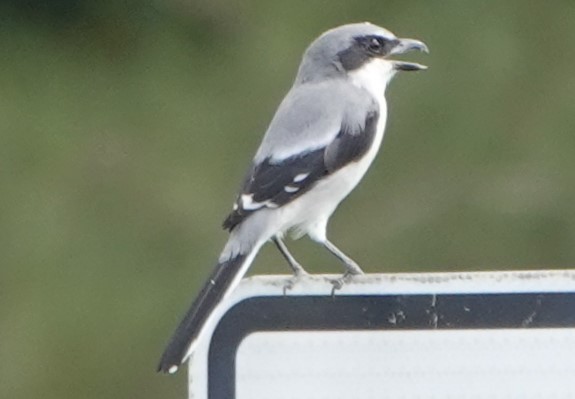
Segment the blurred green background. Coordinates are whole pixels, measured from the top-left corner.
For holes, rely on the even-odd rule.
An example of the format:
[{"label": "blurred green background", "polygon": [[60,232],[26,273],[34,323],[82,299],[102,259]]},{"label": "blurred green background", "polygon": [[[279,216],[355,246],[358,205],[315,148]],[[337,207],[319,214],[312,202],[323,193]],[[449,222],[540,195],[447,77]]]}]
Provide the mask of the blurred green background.
[{"label": "blurred green background", "polygon": [[[322,31],[343,23],[370,20],[402,36],[423,39],[429,46],[432,54],[405,57],[430,65],[428,72],[398,76],[389,89],[390,117],[383,149],[368,176],[331,221],[330,237],[370,272],[396,272],[565,268],[575,266],[575,1],[476,1],[338,0],[322,1],[126,0],[122,1],[52,0],[4,0],[0,6],[0,185],[0,398],[184,398],[185,374],[169,377],[155,374],[156,362],[172,330],[209,271],[227,235],[219,226],[230,208],[241,178],[275,109],[292,82],[303,50]],[[305,240],[289,244],[298,258],[314,272],[336,272],[342,268],[326,251]],[[284,273],[288,270],[273,248],[267,247],[252,268],[256,273]]]}]

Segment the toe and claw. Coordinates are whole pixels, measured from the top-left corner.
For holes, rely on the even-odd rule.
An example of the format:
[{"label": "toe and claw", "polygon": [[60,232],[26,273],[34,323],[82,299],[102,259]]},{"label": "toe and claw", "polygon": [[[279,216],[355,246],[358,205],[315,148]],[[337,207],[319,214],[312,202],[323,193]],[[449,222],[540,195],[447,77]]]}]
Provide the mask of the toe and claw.
[{"label": "toe and claw", "polygon": [[275,236],[273,240],[283,257],[285,258],[293,272],[293,276],[287,280],[283,288],[284,297],[289,289],[290,291],[300,279],[305,276],[309,275],[300,263],[296,261],[283,242],[280,237]]},{"label": "toe and claw", "polygon": [[[326,240],[323,244],[325,248],[329,250],[334,255],[344,264],[346,270],[344,274],[340,277],[331,281],[333,287],[331,293],[332,296],[355,276],[364,274],[361,268],[350,258],[346,255],[333,244],[330,241]],[[305,270],[295,259],[288,250],[281,238],[276,236],[273,240],[280,252],[286,260],[291,268],[294,274],[286,283],[283,288],[283,294],[286,295],[287,291],[292,289],[299,280],[309,274]]]},{"label": "toe and claw", "polygon": [[339,290],[347,283],[348,283],[356,276],[364,274],[360,267],[354,262],[349,264],[345,263],[346,270],[342,276],[336,279],[331,280],[332,288],[331,295],[334,296],[337,290]]}]

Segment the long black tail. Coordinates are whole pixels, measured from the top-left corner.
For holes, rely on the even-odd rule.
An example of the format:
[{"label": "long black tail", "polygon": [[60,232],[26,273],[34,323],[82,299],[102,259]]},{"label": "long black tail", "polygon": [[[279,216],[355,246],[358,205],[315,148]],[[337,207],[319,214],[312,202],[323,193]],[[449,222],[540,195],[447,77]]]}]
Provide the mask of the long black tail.
[{"label": "long black tail", "polygon": [[158,371],[163,372],[174,373],[185,359],[190,348],[197,339],[209,316],[228,291],[230,291],[243,275],[247,267],[246,263],[251,263],[252,256],[249,253],[238,255],[226,261],[219,262],[198,296],[194,301],[175,331],[172,336],[160,360],[158,367]]}]

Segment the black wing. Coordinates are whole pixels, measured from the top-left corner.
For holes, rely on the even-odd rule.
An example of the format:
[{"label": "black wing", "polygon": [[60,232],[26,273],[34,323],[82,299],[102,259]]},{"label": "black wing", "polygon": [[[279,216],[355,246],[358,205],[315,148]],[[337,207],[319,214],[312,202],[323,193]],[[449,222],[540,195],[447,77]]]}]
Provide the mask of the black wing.
[{"label": "black wing", "polygon": [[234,209],[225,220],[222,226],[226,229],[231,230],[251,214],[259,209],[280,207],[294,200],[312,188],[318,181],[352,162],[359,160],[370,148],[374,140],[379,113],[371,112],[367,114],[364,126],[356,131],[347,126],[343,126],[333,142],[326,147],[295,156],[290,157],[277,162],[267,158],[262,162],[252,165],[234,205]]}]

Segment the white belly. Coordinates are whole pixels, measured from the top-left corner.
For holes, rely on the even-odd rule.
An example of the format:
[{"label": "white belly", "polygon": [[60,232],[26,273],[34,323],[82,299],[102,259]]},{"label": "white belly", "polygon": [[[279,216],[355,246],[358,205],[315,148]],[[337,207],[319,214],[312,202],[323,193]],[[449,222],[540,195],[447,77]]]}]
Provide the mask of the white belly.
[{"label": "white belly", "polygon": [[387,85],[395,73],[391,63],[378,59],[374,60],[356,71],[350,73],[350,79],[351,83],[362,89],[366,90],[379,105],[379,118],[373,143],[367,153],[360,160],[351,163],[329,176],[320,181],[310,190],[291,202],[281,207],[262,209],[256,212],[235,229],[232,234],[243,237],[241,240],[230,240],[223,254],[242,252],[242,246],[251,247],[256,242],[260,244],[268,240],[275,235],[293,231],[296,237],[306,234],[316,241],[323,242],[326,238],[326,228],[328,220],[339,204],[356,186],[362,178],[373,161],[381,145],[387,117],[387,106],[384,96]]},{"label": "white belly", "polygon": [[382,100],[380,108],[380,112],[373,142],[367,153],[359,161],[350,163],[334,173],[320,181],[310,190],[297,199],[281,208],[276,210],[282,214],[281,218],[284,222],[281,231],[293,230],[296,237],[307,234],[316,241],[323,241],[325,237],[325,231],[328,219],[340,203],[357,185],[363,177],[379,151],[383,138],[387,115],[386,100]]},{"label": "white belly", "polygon": [[232,235],[237,239],[230,239],[221,255],[222,259],[238,253],[245,253],[249,249],[262,244],[274,236],[292,232],[296,238],[306,234],[315,241],[322,242],[326,241],[326,229],[328,220],[339,204],[357,185],[365,174],[378,152],[382,142],[387,116],[387,107],[382,95],[380,102],[380,112],[373,142],[369,150],[359,161],[350,163],[331,175],[318,182],[313,188],[291,202],[279,208],[267,208],[259,210],[253,214],[232,231]]}]

